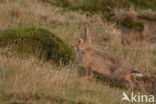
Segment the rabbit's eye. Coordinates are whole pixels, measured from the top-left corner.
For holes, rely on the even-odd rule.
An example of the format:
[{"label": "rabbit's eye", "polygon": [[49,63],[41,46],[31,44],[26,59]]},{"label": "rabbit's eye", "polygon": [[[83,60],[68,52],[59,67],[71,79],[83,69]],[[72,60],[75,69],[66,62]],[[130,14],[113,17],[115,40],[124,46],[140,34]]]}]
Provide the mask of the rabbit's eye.
[{"label": "rabbit's eye", "polygon": [[79,44],[81,41],[82,40],[78,40]]}]

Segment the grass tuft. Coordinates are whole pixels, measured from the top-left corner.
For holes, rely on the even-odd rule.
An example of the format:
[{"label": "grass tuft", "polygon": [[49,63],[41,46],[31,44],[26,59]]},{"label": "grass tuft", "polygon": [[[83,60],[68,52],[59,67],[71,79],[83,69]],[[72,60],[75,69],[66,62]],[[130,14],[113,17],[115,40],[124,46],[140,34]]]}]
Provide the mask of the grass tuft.
[{"label": "grass tuft", "polygon": [[65,43],[55,35],[47,30],[40,28],[31,27],[28,27],[24,28],[18,28],[8,29],[4,31],[0,34],[0,40],[1,46],[6,47],[14,47],[11,49],[13,49],[19,52],[19,53],[30,54],[37,56],[42,57],[47,60],[52,60],[57,63],[64,62],[62,63],[67,63],[72,60],[73,56],[74,56],[73,53],[72,49]]},{"label": "grass tuft", "polygon": [[138,20],[133,20],[133,18],[126,16],[128,17],[124,18],[121,22],[120,20],[121,25],[130,29],[132,29],[138,31],[143,31],[144,30],[144,26],[143,22],[137,21]]}]

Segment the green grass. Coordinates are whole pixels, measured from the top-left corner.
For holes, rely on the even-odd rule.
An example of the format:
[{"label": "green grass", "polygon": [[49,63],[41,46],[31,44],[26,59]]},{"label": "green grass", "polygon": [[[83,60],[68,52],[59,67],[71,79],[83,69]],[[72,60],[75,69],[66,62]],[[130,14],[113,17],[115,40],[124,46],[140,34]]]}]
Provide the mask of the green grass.
[{"label": "green grass", "polygon": [[14,50],[16,50],[20,53],[35,55],[36,55],[43,58],[47,60],[52,60],[57,63],[61,62],[66,63],[67,63],[73,59],[74,55],[74,54],[71,48],[65,43],[55,35],[52,33],[44,29],[40,28],[31,27],[27,27],[25,28],[16,28],[4,30],[1,34],[0,32],[0,39],[1,47],[7,47],[11,46]]}]

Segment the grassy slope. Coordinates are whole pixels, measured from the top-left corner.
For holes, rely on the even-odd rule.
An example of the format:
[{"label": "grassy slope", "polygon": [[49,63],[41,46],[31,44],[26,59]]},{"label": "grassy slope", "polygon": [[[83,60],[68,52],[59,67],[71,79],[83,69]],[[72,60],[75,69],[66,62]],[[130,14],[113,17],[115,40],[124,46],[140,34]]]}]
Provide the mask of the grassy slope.
[{"label": "grassy slope", "polygon": [[[77,71],[78,68],[76,64],[63,67],[61,66],[59,67],[49,63],[44,63],[34,58],[28,58],[24,59],[15,54],[13,54],[5,49],[0,49],[0,98],[1,104],[19,103],[44,104],[50,103],[55,104],[116,104],[120,104],[121,99],[123,90],[116,88],[111,88],[107,85],[100,82],[96,82],[95,80],[88,80],[84,77],[78,76]],[[68,11],[64,11],[60,8],[56,7],[33,0],[29,2],[27,0],[15,1],[8,2],[6,1],[0,4],[0,30],[18,26],[38,26],[43,27],[52,31],[56,33],[62,39],[68,43],[70,43],[75,39],[79,37],[83,32],[83,28],[81,23],[85,21],[93,22],[94,30],[92,36],[92,45],[103,50],[109,51],[117,55],[124,57],[133,63],[137,69],[144,72],[148,72],[154,75],[156,74],[156,48],[145,45],[144,44],[145,48],[141,47],[140,48],[136,47],[123,47],[120,42],[121,31],[117,29],[114,24],[103,23],[99,15],[95,15],[92,17],[87,17],[79,12]]]},{"label": "grassy slope", "polygon": [[[117,0],[56,0],[58,1],[50,0],[43,0],[54,5],[58,6],[63,7],[69,10],[80,10],[84,12],[87,12],[93,14],[100,14],[102,19],[105,20],[110,21],[116,23],[120,26],[137,31],[143,31],[144,29],[144,22],[140,19],[149,20],[155,21],[156,17],[156,14],[154,13],[156,5],[156,1],[154,0]],[[135,13],[136,15],[127,14],[125,13],[119,16],[118,13],[120,14],[118,11],[116,14],[115,10],[122,9],[126,12],[127,12],[129,8],[136,10],[137,10]],[[143,10],[147,10],[145,9],[149,9],[153,10],[153,11],[152,15],[150,12],[141,14],[137,11]],[[131,13],[131,10],[130,11]]]}]

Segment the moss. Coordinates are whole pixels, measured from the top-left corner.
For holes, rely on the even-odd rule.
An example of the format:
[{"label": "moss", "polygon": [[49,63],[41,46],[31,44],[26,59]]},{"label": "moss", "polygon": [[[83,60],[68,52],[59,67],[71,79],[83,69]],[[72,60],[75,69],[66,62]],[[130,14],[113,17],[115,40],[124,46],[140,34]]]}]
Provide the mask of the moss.
[{"label": "moss", "polygon": [[13,50],[15,50],[20,53],[29,54],[36,56],[42,57],[47,60],[52,60],[57,63],[61,62],[66,63],[73,59],[73,52],[71,48],[65,43],[60,39],[52,33],[46,30],[46,29],[31,27],[26,27],[24,28],[18,28],[8,29],[0,33],[0,46],[4,46],[4,47],[8,46],[12,46]]}]

